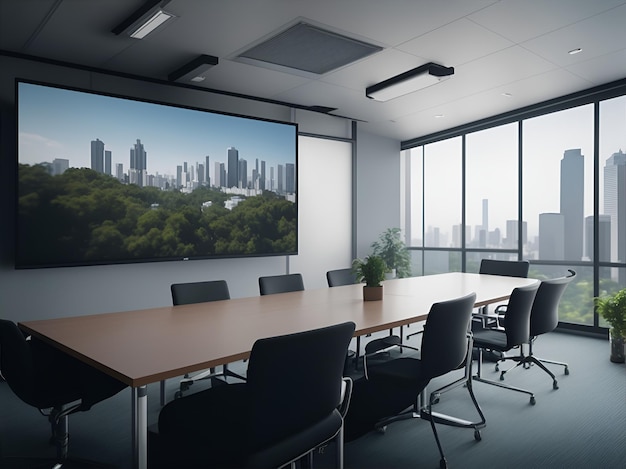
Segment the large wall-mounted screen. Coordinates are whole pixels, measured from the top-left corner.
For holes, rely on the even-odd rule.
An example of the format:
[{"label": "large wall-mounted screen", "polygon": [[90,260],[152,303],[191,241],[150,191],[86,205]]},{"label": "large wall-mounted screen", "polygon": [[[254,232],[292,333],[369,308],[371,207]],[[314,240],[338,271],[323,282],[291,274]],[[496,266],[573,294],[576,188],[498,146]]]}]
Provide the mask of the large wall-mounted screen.
[{"label": "large wall-mounted screen", "polygon": [[16,84],[17,93],[18,149],[16,268],[28,268],[234,257],[288,255],[297,253],[297,124],[252,118],[18,80]]}]

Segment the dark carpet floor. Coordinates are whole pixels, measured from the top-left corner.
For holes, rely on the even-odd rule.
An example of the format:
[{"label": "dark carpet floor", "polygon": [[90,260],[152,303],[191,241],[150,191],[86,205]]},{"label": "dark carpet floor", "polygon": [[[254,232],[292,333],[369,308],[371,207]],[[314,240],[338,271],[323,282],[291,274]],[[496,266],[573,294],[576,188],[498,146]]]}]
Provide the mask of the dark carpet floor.
[{"label": "dark carpet floor", "polygon": [[[557,332],[542,337],[535,343],[536,356],[569,362],[570,374],[564,376],[562,367],[549,366],[556,372],[560,388],[554,391],[551,379],[538,368],[518,369],[508,375],[505,382],[535,391],[536,405],[530,405],[528,396],[476,382],[473,387],[487,420],[487,425],[482,431],[482,441],[475,441],[472,430],[437,426],[450,468],[552,468],[586,469],[591,468],[626,469],[626,365],[609,362],[609,346],[607,340]],[[371,432],[345,444],[345,469],[437,468],[439,464],[439,455],[428,421],[406,420],[389,425],[385,433]],[[122,469],[131,469],[130,409],[131,392],[127,389],[111,399],[95,406],[91,411],[72,415],[70,419],[70,456],[94,460]],[[55,452],[48,442],[49,428],[46,419],[36,410],[21,402],[10,390],[5,382],[0,382],[0,459],[0,468],[10,469],[16,458],[53,457]],[[438,405],[436,411],[471,419],[475,417],[466,389],[462,387],[445,394]],[[155,423],[159,410],[159,385],[149,386],[149,420]],[[316,467],[331,467],[334,449],[331,445],[315,457]],[[494,379],[499,378],[491,363],[486,363],[483,374]],[[168,398],[172,399],[177,388],[177,380],[168,380]],[[237,363],[230,367],[235,371],[245,371],[245,363]],[[204,382],[193,385],[189,392],[209,385]],[[438,379],[433,385],[443,384],[452,377]]]}]

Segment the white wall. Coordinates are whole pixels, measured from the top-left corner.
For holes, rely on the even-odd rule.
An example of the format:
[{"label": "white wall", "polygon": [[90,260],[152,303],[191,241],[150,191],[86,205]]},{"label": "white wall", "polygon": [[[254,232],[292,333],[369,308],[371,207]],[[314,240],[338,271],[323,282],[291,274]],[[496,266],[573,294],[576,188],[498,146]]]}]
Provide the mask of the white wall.
[{"label": "white wall", "polygon": [[[287,258],[283,256],[240,259],[203,260],[28,270],[14,270],[13,263],[16,156],[15,143],[15,111],[14,98],[16,77],[116,94],[273,119],[288,121],[299,114],[280,106],[111,76],[20,59],[0,56],[0,201],[0,317],[16,321],[119,311],[171,305],[170,283],[217,279],[227,279],[233,298],[258,295],[258,276],[285,273],[287,269]],[[359,225],[365,232],[358,238],[370,244],[381,230],[399,223],[399,197],[396,193],[399,163],[399,143],[363,134],[359,139],[359,177],[363,178],[357,204],[359,209]],[[315,123],[322,123],[321,130],[332,121],[335,136],[345,135],[349,128],[344,120],[317,115],[303,123],[307,132],[316,132]],[[379,193],[382,184],[391,184],[392,189],[374,197],[367,188],[374,181]],[[372,206],[372,210],[363,211],[366,206]]]},{"label": "white wall", "polygon": [[400,141],[380,137],[366,132],[358,131],[356,172],[357,212],[357,223],[356,230],[357,234],[356,247],[358,257],[363,257],[371,254],[371,245],[387,228],[400,227],[401,213],[400,160]]}]

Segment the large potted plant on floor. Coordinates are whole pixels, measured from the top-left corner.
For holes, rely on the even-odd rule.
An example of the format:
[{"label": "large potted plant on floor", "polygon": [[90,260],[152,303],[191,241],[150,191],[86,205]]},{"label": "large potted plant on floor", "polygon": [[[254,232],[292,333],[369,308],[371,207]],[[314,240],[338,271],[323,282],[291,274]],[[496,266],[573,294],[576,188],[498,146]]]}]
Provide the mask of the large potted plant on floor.
[{"label": "large potted plant on floor", "polygon": [[626,325],[626,287],[610,295],[599,297],[594,299],[598,313],[609,323],[610,327],[609,336],[611,347],[610,361],[617,363],[625,363]]},{"label": "large potted plant on floor", "polygon": [[381,256],[371,255],[363,259],[355,259],[353,262],[353,270],[356,276],[357,282],[365,282],[363,289],[363,298],[365,301],[382,300],[383,294],[383,287],[381,283],[384,280],[387,269],[387,265]]},{"label": "large potted plant on floor", "polygon": [[377,241],[372,244],[373,254],[382,257],[386,264],[389,272],[395,272],[395,277],[402,278],[411,276],[410,260],[410,256],[405,244],[401,237],[401,232],[400,228],[389,228],[382,233]]}]

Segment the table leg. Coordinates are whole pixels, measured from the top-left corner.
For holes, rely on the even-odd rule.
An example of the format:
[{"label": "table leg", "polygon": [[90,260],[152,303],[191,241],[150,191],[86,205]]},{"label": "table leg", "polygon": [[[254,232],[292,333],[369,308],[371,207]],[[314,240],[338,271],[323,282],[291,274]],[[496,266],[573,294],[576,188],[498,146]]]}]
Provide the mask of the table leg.
[{"label": "table leg", "polygon": [[132,430],[133,469],[147,469],[147,430],[148,426],[147,417],[147,385],[132,388]]}]

